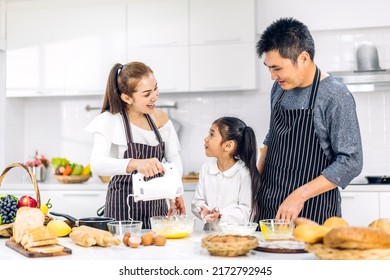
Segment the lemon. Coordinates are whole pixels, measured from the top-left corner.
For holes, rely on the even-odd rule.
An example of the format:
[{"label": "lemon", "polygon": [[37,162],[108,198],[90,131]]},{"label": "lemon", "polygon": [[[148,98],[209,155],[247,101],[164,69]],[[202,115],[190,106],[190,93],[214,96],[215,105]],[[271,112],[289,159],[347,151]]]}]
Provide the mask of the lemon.
[{"label": "lemon", "polygon": [[90,164],[87,164],[83,169],[81,173],[81,175],[90,175],[91,173],[91,169]]},{"label": "lemon", "polygon": [[46,204],[42,204],[40,207],[40,210],[44,213],[42,214],[46,214],[44,215],[48,214],[48,209],[49,209],[47,205]]},{"label": "lemon", "polygon": [[63,237],[68,235],[72,230],[70,226],[64,221],[63,220],[53,219],[55,220],[51,220],[47,225],[48,228],[54,231],[57,237]]}]

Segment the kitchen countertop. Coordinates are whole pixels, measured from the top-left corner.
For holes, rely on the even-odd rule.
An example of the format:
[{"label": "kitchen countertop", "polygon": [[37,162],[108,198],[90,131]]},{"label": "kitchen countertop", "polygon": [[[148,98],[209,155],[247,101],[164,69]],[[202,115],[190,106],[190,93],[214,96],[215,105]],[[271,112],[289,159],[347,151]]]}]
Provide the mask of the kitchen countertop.
[{"label": "kitchen countertop", "polygon": [[[104,247],[93,246],[85,248],[77,245],[72,242],[69,237],[59,238],[59,244],[72,249],[72,254],[64,256],[52,257],[48,257],[43,259],[72,260],[162,260],[232,260],[236,261],[247,260],[315,260],[316,258],[312,253],[271,253],[252,250],[246,255],[232,258],[228,257],[211,256],[207,250],[201,247],[201,239],[209,233],[202,231],[195,231],[188,237],[180,239],[168,239],[166,246],[141,246],[135,249],[127,247],[122,244],[118,246]],[[5,245],[5,241],[9,238],[0,238],[0,260],[23,260],[32,259],[24,256]],[[262,233],[256,233],[259,239]]]}]

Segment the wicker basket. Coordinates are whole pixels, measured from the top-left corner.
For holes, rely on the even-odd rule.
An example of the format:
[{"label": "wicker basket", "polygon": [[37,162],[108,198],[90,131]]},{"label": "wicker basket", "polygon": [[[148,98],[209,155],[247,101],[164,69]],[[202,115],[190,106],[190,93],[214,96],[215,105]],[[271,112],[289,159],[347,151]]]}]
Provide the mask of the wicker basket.
[{"label": "wicker basket", "polygon": [[[3,180],[6,175],[12,168],[17,167],[24,169],[29,175],[33,185],[35,193],[35,199],[37,202],[37,208],[39,208],[41,204],[41,201],[39,189],[36,179],[34,175],[25,164],[21,163],[12,163],[6,167],[0,176],[0,187]],[[0,237],[8,237],[12,236],[12,231],[13,223],[10,224],[0,225]],[[47,224],[52,218],[46,215],[45,216],[45,224]]]},{"label": "wicker basket", "polygon": [[66,176],[58,175],[54,175],[55,179],[57,179],[60,183],[67,184],[74,184],[86,182],[91,176],[89,175],[72,175]]},{"label": "wicker basket", "polygon": [[211,255],[216,256],[220,256],[233,257],[247,254],[251,250],[258,246],[258,240],[255,236],[251,236],[247,235],[246,236],[240,235],[227,234],[223,235],[216,235],[212,234],[207,236],[202,239],[201,246],[207,249]]},{"label": "wicker basket", "polygon": [[306,251],[314,254],[318,258],[324,260],[390,260],[390,249],[340,249],[330,248],[321,243],[316,244],[306,244],[305,247]]}]

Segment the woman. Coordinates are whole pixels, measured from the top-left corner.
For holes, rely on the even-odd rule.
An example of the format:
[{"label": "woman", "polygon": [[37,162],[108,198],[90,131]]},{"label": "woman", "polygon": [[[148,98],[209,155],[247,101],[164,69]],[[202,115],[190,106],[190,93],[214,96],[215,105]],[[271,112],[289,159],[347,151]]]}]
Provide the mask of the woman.
[{"label": "woman", "polygon": [[[182,161],[179,153],[180,147],[179,141],[173,125],[167,114],[154,108],[159,97],[159,90],[152,70],[142,62],[132,62],[124,65],[115,64],[109,74],[107,86],[101,113],[90,123],[86,130],[94,134],[94,140],[91,158],[91,166],[94,174],[99,175],[112,176],[109,185],[105,206],[105,216],[112,217],[116,220],[139,220],[143,222],[143,228],[150,228],[149,218],[153,216],[163,216],[168,214],[168,206],[164,199],[134,202],[132,186],[132,174],[139,171],[146,177],[160,176],[164,170],[162,163],[163,158],[174,163],[182,176]],[[178,214],[185,214],[184,200],[180,197],[176,199],[175,207]]]}]

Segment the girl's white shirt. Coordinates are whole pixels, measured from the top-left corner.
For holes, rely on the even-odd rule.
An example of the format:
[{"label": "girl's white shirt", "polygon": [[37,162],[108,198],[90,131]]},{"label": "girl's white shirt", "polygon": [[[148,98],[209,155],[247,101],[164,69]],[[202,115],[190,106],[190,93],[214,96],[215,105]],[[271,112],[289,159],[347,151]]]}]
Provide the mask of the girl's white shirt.
[{"label": "girl's white shirt", "polygon": [[[127,149],[127,140],[123,120],[121,114],[112,114],[109,112],[103,112],[94,118],[85,130],[94,135],[91,156],[91,168],[93,173],[97,175],[111,176],[116,175],[124,175],[128,174],[126,171],[129,160],[124,158],[124,153]],[[165,160],[174,162],[181,177],[183,173],[183,166],[180,154],[180,145],[178,136],[170,119],[165,125],[158,129],[165,144]],[[159,143],[154,131],[145,130],[131,123],[132,138],[134,143],[140,143],[152,146],[158,145]]]},{"label": "girl's white shirt", "polygon": [[[209,209],[218,208],[222,216],[220,222],[235,223],[245,223],[249,222],[251,209],[251,178],[249,170],[241,160],[237,161],[231,168],[223,172],[219,171],[216,160],[216,159],[203,165],[199,175],[199,179],[192,203],[191,208],[194,215],[199,218],[202,219],[199,213],[199,206],[206,204]],[[212,228],[214,226],[208,225]]]}]

